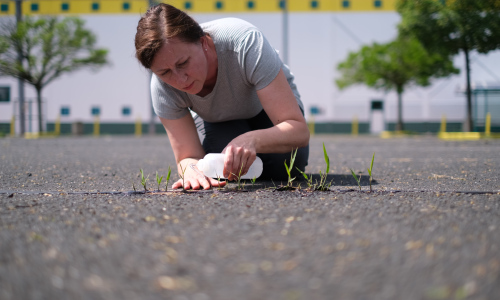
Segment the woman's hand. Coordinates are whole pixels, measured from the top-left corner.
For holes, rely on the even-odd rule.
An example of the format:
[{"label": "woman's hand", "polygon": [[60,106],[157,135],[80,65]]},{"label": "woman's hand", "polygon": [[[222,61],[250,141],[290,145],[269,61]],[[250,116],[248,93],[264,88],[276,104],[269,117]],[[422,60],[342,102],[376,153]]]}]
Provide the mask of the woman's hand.
[{"label": "woman's hand", "polygon": [[229,180],[233,181],[238,179],[238,177],[243,175],[247,173],[250,167],[256,158],[256,149],[254,139],[255,132],[248,132],[233,139],[224,149],[221,153],[225,153],[223,176]]},{"label": "woman's hand", "polygon": [[170,120],[159,117],[164,126],[176,158],[178,173],[182,178],[173,184],[171,188],[175,189],[184,187],[184,189],[209,189],[213,186],[223,186],[227,183],[224,181],[218,182],[217,180],[204,176],[203,173],[196,168],[196,164],[200,158],[204,157],[205,153],[202,147],[192,116],[190,113],[179,119]]},{"label": "woman's hand", "polygon": [[196,160],[190,159],[186,159],[181,162],[179,168],[180,179],[172,185],[172,189],[182,188],[184,185],[184,189],[191,189],[196,190],[202,188],[206,190],[210,189],[212,187],[222,187],[226,185],[226,181],[220,181],[210,178],[206,176],[197,168],[195,164]]}]

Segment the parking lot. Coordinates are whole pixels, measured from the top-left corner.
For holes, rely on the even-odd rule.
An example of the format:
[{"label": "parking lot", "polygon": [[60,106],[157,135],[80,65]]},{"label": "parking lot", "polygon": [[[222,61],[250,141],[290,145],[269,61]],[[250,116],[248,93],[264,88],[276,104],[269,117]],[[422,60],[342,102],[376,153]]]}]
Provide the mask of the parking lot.
[{"label": "parking lot", "polygon": [[[500,140],[458,141],[442,141],[433,136],[415,136],[386,139],[370,136],[315,135],[311,139],[308,171],[316,180],[326,167],[323,152],[323,142],[331,161],[328,180],[333,185],[325,192],[307,190],[306,181],[296,178],[293,191],[276,191],[281,182],[247,182],[240,192],[232,182],[227,188],[196,192],[166,191],[164,181],[158,193],[155,174],[166,176],[169,167],[175,168],[175,158],[165,135],[148,137],[118,136],[49,138],[30,140],[14,138],[0,138],[0,299],[174,299],[178,300],[261,299],[498,299],[500,292]],[[131,193],[143,190],[138,174],[141,168],[148,177],[148,193]],[[370,192],[367,170],[374,152],[375,156],[373,171],[373,192]],[[361,176],[360,188],[351,175],[351,169]]]}]

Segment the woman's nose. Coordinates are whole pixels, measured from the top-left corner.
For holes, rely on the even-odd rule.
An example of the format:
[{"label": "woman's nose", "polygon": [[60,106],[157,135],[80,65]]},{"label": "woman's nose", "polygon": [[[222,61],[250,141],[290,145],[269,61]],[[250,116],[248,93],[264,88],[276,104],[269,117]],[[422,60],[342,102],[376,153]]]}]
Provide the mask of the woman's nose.
[{"label": "woman's nose", "polygon": [[177,82],[181,84],[186,83],[188,78],[187,74],[183,72],[178,72],[176,78],[177,76]]}]

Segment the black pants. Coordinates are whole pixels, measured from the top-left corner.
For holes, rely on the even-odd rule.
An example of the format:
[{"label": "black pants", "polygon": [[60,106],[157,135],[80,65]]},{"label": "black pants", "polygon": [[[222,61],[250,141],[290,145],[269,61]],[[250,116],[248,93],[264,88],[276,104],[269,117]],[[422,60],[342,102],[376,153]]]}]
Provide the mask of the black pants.
[{"label": "black pants", "polygon": [[[235,138],[240,135],[250,131],[269,128],[274,125],[263,109],[258,115],[250,119],[228,121],[224,122],[212,123],[204,121],[205,138],[203,142],[203,147],[206,153],[221,153],[224,148]],[[286,160],[288,167],[290,164],[291,152],[287,153],[267,154],[257,153],[257,156],[261,158],[263,162],[263,172],[259,179],[268,180],[286,180],[288,177],[284,163]],[[302,175],[295,169],[296,167],[303,171],[308,164],[309,146],[298,149],[293,168],[292,177],[302,178]]]}]

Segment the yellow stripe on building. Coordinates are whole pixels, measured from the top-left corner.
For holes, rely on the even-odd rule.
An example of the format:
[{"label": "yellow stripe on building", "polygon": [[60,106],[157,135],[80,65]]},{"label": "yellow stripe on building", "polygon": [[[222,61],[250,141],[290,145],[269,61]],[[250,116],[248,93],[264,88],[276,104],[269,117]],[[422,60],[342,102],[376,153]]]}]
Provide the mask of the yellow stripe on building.
[{"label": "yellow stripe on building", "polygon": [[[149,1],[144,0],[27,0],[22,3],[23,15],[30,15],[85,14],[142,14],[147,10]],[[282,10],[283,5],[283,1],[279,0],[163,0],[162,2],[171,4],[185,11],[197,13],[217,13],[254,12],[278,12]],[[291,12],[355,12],[368,11],[372,12],[381,11],[395,11],[396,0],[288,0],[288,10]],[[15,1],[0,0],[0,15],[15,15]]]}]

